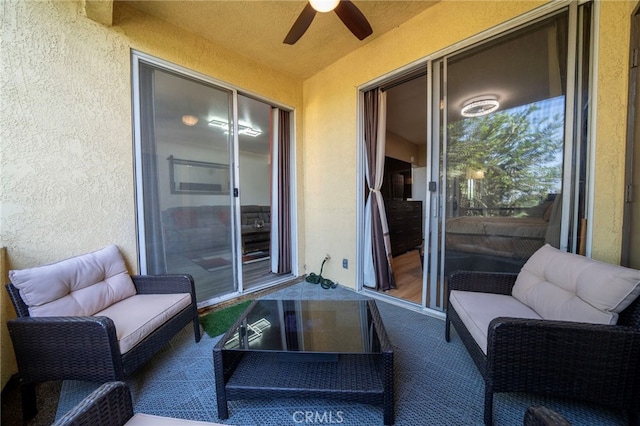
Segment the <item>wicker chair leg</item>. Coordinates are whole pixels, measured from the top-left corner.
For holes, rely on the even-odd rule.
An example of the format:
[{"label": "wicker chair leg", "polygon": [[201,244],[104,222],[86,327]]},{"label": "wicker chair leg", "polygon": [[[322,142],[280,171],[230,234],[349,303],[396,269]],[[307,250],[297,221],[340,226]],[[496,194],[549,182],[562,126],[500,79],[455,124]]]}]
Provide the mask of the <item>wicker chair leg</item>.
[{"label": "wicker chair leg", "polygon": [[484,415],[484,424],[487,426],[492,426],[493,422],[493,393],[492,389],[485,384],[485,392]]},{"label": "wicker chair leg", "polygon": [[198,318],[196,317],[193,321],[194,330],[195,342],[198,343],[201,339],[201,333],[200,324]]},{"label": "wicker chair leg", "polygon": [[20,386],[21,393],[22,405],[23,421],[26,422],[26,421],[34,418],[38,412],[37,408],[36,391],[35,384],[31,383],[27,384],[22,383]]},{"label": "wicker chair leg", "polygon": [[445,321],[445,340],[446,342],[450,342],[450,320],[448,315],[447,314]]},{"label": "wicker chair leg", "polygon": [[229,418],[227,399],[226,396],[226,384],[222,354],[220,350],[214,349],[213,354],[214,373],[216,390],[217,406],[217,410],[218,418],[222,420]]}]

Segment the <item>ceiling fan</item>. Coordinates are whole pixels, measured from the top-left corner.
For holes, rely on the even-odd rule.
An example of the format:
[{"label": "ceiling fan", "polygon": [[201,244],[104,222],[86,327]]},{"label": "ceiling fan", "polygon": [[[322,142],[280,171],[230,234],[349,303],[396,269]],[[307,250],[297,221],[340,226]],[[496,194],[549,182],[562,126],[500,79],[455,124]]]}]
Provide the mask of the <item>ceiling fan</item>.
[{"label": "ceiling fan", "polygon": [[361,41],[373,33],[372,29],[366,18],[358,8],[349,0],[309,0],[287,35],[284,40],[285,44],[294,45],[306,31],[312,22],[317,12],[329,12],[333,10],[338,16],[349,30]]}]

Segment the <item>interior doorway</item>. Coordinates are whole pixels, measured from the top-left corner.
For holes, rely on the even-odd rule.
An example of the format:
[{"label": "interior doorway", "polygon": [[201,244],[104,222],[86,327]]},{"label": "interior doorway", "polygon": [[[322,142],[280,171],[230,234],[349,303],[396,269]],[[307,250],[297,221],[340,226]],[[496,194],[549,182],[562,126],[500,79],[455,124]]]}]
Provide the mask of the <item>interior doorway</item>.
[{"label": "interior doorway", "polygon": [[421,68],[383,86],[387,95],[384,176],[382,190],[389,230],[395,287],[387,291],[387,295],[420,305],[423,295],[423,260],[426,184],[427,152],[426,148],[427,136],[426,118],[427,114],[427,77],[425,68]]}]

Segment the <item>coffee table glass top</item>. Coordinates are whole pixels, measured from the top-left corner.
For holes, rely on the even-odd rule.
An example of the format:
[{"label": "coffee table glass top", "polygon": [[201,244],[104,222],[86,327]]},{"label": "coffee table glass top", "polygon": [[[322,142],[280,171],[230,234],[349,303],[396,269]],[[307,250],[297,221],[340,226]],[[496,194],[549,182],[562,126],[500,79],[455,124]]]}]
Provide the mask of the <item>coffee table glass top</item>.
[{"label": "coffee table glass top", "polygon": [[223,350],[295,352],[326,353],[380,353],[380,345],[376,327],[373,322],[370,306],[374,301],[366,300],[336,301],[332,300],[256,300],[245,312],[239,325],[223,336],[224,342]]}]

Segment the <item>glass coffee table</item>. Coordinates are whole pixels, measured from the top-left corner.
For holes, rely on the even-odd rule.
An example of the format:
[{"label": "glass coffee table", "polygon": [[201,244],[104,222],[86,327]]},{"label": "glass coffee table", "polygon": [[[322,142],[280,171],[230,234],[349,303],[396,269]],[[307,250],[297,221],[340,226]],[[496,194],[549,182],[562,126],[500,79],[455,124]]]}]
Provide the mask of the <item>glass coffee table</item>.
[{"label": "glass coffee table", "polygon": [[255,300],[213,348],[213,356],[216,385],[218,415],[220,419],[228,419],[227,401],[231,400],[269,397],[328,398],[379,405],[383,407],[384,425],[394,424],[394,392],[393,351],[374,300],[335,301],[323,300]]}]

